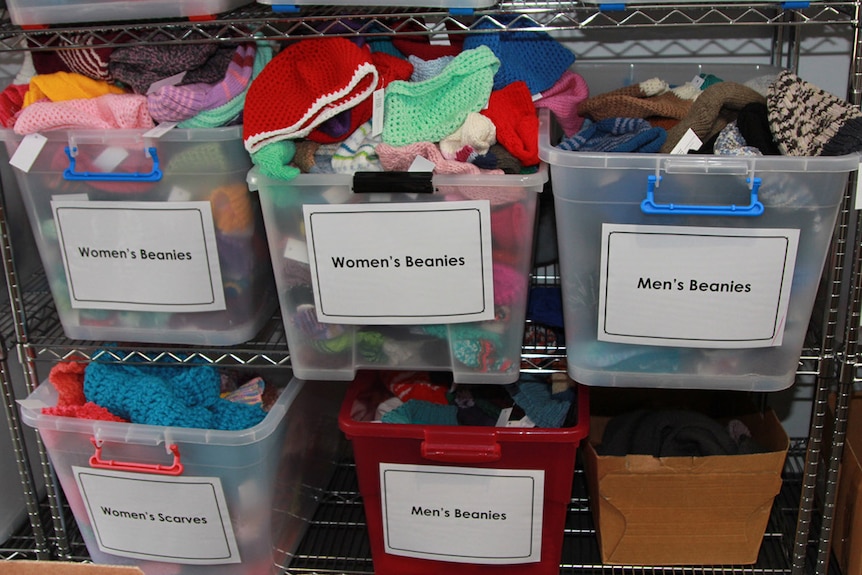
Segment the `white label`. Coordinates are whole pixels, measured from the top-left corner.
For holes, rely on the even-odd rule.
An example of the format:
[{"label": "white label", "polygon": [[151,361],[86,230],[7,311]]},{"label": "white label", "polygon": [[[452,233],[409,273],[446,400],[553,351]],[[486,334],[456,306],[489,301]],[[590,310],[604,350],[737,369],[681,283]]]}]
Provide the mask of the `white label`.
[{"label": "white label", "polygon": [[47,142],[47,138],[40,134],[36,133],[25,136],[10,159],[9,164],[25,172],[29,172],[33,164],[38,157]]},{"label": "white label", "polygon": [[859,167],[856,173],[855,202],[855,210],[862,210],[862,175],[858,170],[862,170],[862,162]]},{"label": "white label", "polygon": [[129,156],[129,151],[125,148],[118,146],[111,146],[104,149],[93,161],[93,166],[105,173],[112,172]]},{"label": "white label", "polygon": [[436,168],[436,164],[432,161],[422,156],[416,156],[407,171],[412,172],[433,172]]},{"label": "white label", "polygon": [[226,309],[210,203],[206,202],[85,202],[51,201],[72,307],[86,309],[186,312],[219,310]]},{"label": "white label", "polygon": [[799,235],[797,229],[762,229],[708,228],[603,224],[602,235],[598,340],[624,343],[704,348],[747,348],[780,346],[786,321]]},{"label": "white label", "polygon": [[211,565],[237,563],[241,561],[222,487],[218,477],[173,477],[76,467],[72,467],[89,520],[93,535],[100,550],[113,555],[140,559],[186,564]]},{"label": "white label", "polygon": [[180,73],[164,78],[152,83],[149,87],[146,94],[149,95],[154,93],[161,89],[162,87],[178,85],[184,78],[188,71],[182,71]]},{"label": "white label", "polygon": [[697,150],[702,146],[702,142],[698,136],[694,133],[692,129],[688,129],[670,152],[672,154],[686,154],[691,150]]},{"label": "white label", "polygon": [[544,492],[544,471],[391,464],[380,463],[381,500],[385,551],[390,554],[425,559],[460,563],[497,564],[535,563],[541,560],[542,527]]},{"label": "white label", "polygon": [[177,126],[179,122],[163,122],[158,125],[144,133],[142,137],[149,138],[159,138]]},{"label": "white label", "polygon": [[704,78],[699,75],[695,75],[691,81],[691,83],[695,88],[699,88],[704,84],[705,80]]},{"label": "white label", "polygon": [[326,323],[362,324],[425,324],[470,322],[494,319],[493,282],[489,201],[484,200],[405,204],[303,205],[313,288],[319,321]]},{"label": "white label", "polygon": [[371,136],[377,136],[383,133],[385,105],[385,89],[381,88],[374,91],[373,96],[372,121]]},{"label": "white label", "polygon": [[285,245],[285,249],[283,255],[284,258],[293,260],[308,264],[308,248],[306,242],[293,238],[288,238]]}]

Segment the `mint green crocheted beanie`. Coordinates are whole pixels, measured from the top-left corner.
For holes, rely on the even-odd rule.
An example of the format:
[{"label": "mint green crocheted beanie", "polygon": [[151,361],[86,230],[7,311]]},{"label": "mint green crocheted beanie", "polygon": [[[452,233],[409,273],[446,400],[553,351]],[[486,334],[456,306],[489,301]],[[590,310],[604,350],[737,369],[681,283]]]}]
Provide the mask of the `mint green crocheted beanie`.
[{"label": "mint green crocheted beanie", "polygon": [[393,146],[403,146],[424,141],[437,142],[454,132],[463,125],[469,113],[481,111],[486,105],[493,87],[494,76],[500,66],[500,61],[487,46],[480,46],[474,49],[461,52],[437,76],[421,82],[393,81],[387,86],[385,96],[385,111],[382,137],[384,142]]}]

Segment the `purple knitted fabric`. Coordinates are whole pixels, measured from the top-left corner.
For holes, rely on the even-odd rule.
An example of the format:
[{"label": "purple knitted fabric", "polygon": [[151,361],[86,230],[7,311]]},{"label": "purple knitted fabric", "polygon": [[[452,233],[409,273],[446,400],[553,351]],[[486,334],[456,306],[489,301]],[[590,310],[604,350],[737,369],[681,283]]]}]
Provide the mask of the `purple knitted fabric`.
[{"label": "purple knitted fabric", "polygon": [[[151,84],[160,80],[185,72],[179,85],[201,83],[213,84],[223,79],[235,51],[235,47],[204,44],[170,45],[133,45],[117,48],[111,53],[108,68],[111,77],[128,85],[137,93],[146,94]],[[167,35],[157,34],[154,40],[168,40]]]}]

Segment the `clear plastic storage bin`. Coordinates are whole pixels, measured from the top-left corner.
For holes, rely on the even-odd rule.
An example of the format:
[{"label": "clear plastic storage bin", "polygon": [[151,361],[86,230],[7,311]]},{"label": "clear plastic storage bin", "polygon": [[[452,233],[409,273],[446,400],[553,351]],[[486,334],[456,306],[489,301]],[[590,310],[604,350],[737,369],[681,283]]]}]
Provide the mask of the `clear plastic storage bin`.
[{"label": "clear plastic storage bin", "polygon": [[[293,369],[299,378],[351,381],[359,368],[451,371],[457,383],[510,383],[518,380],[528,291],[537,196],[548,176],[544,163],[536,173],[524,175],[435,175],[432,180],[430,173],[372,173],[363,185],[363,194],[351,175],[302,174],[289,181],[267,178],[254,169],[249,173],[250,189],[259,191]],[[310,216],[311,229],[304,220],[304,208],[318,210],[342,209],[343,213]],[[323,228],[340,216],[351,223],[338,238],[339,225]],[[484,314],[479,321],[458,322],[459,314],[479,312]],[[316,272],[311,271],[308,245],[317,248]],[[490,212],[490,223],[481,219],[479,204]],[[320,289],[323,308],[317,309],[314,291]],[[375,212],[365,221],[364,212],[393,208],[395,212]],[[459,211],[457,231],[451,224],[454,211]],[[343,253],[359,254],[362,258],[343,258]],[[338,315],[322,316],[330,309],[340,310]],[[428,265],[416,266],[417,258]]]},{"label": "clear plastic storage bin", "polygon": [[[143,131],[58,131],[46,133],[47,141],[29,171],[14,168],[49,285],[66,336],[74,339],[208,345],[234,345],[253,338],[278,307],[258,196],[249,192],[244,178],[252,163],[242,145],[241,127],[189,130],[175,129],[157,138],[146,138]],[[6,129],[1,133],[11,157],[23,138]]]},{"label": "clear plastic storage bin", "polygon": [[169,573],[188,575],[276,575],[282,571],[302,539],[323,490],[331,477],[340,440],[337,425],[338,406],[344,394],[344,385],[310,385],[294,379],[287,384],[263,421],[248,429],[233,431],[184,428],[99,421],[42,414],[41,408],[57,404],[58,394],[52,383],[44,382],[21,403],[22,421],[38,430],[91,557],[95,563],[139,566],[146,575]]},{"label": "clear plastic storage bin", "polygon": [[[497,0],[373,0],[369,3],[358,0],[327,0],[323,5],[334,6],[389,6],[412,7],[447,8],[453,11],[471,11],[475,9],[486,8],[495,5]],[[262,4],[271,5],[275,12],[291,12],[296,11],[296,6],[318,4],[320,6],[321,2],[314,0],[256,0]]]},{"label": "clear plastic storage bin", "polygon": [[7,6],[12,23],[21,26],[38,26],[52,24],[58,24],[122,20],[137,20],[167,18],[211,19],[214,15],[248,4],[250,0],[117,0],[7,0]]},{"label": "clear plastic storage bin", "polygon": [[[556,212],[569,375],[586,385],[731,389],[767,391],[786,388],[793,383],[832,233],[849,174],[858,168],[858,154],[837,157],[727,156],[571,152],[554,147],[559,140],[553,120],[546,111],[540,117],[540,157],[550,165]],[[778,73],[779,69],[753,65],[637,64],[574,65],[595,95],[655,77],[680,84],[704,72],[738,82]]]}]

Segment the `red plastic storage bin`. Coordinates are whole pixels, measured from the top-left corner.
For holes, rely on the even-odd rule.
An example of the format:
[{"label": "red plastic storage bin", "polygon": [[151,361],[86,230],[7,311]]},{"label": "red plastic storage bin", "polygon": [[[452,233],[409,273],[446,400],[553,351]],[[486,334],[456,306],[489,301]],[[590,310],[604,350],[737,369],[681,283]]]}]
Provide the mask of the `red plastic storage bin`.
[{"label": "red plastic storage bin", "polygon": [[363,499],[375,575],[439,575],[443,573],[490,575],[558,575],[565,524],[571,493],[577,447],[589,430],[588,388],[577,384],[576,424],[559,429],[539,428],[485,427],[380,423],[353,419],[354,402],[370,393],[376,382],[361,375],[351,383],[339,413],[339,426],[352,443],[360,492]]}]

